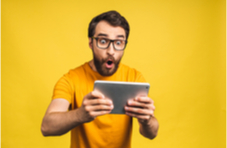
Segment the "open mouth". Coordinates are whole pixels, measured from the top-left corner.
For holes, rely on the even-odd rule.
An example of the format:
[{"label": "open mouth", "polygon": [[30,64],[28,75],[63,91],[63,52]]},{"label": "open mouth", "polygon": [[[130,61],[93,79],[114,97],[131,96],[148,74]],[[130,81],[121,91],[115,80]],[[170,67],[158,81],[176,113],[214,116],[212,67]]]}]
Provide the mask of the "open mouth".
[{"label": "open mouth", "polygon": [[106,68],[108,68],[108,69],[113,67],[114,63],[114,61],[110,59],[109,58],[106,62]]},{"label": "open mouth", "polygon": [[107,63],[109,65],[111,65],[113,62],[114,61],[108,60]]}]

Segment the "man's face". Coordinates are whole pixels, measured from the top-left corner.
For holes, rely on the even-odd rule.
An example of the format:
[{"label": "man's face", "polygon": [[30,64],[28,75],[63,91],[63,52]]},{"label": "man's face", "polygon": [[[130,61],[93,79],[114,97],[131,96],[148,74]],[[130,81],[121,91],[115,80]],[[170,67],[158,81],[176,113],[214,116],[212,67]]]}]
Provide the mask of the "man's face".
[{"label": "man's face", "polygon": [[[96,69],[99,73],[100,74],[104,76],[109,76],[113,75],[116,71],[117,69],[124,52],[123,50],[121,51],[115,50],[113,46],[113,41],[107,49],[99,49],[101,48],[97,47],[97,43],[96,39],[89,38],[89,45],[93,52],[93,56],[94,64]],[[108,22],[104,21],[100,21],[97,25],[95,31],[94,37],[103,38],[114,40],[118,40],[116,39],[122,40],[126,40],[125,30],[122,27],[118,26],[117,27],[111,26]]]}]

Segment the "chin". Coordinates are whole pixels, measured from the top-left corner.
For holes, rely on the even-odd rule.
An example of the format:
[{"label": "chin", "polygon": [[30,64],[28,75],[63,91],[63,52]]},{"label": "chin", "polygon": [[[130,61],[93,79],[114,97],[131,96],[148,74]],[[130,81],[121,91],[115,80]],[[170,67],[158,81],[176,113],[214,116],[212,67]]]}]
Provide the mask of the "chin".
[{"label": "chin", "polygon": [[99,74],[103,76],[110,76],[114,74],[117,70],[117,69],[118,68],[114,67],[110,69],[109,70],[104,67],[100,72],[98,69]]},{"label": "chin", "polygon": [[114,74],[116,72],[114,71],[109,71],[111,72],[107,71],[103,71],[98,73],[103,76],[110,76]]}]

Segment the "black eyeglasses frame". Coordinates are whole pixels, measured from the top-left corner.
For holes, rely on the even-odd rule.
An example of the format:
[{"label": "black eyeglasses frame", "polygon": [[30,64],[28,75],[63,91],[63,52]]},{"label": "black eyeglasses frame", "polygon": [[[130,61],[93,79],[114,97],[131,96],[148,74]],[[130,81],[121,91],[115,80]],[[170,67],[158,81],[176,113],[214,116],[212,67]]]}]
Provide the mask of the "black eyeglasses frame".
[{"label": "black eyeglasses frame", "polygon": [[[107,47],[106,48],[100,47],[98,45],[98,41],[99,37],[93,37],[95,36],[91,37],[91,38],[96,40],[96,46],[101,49],[105,49],[109,48],[109,47],[112,42],[115,43],[113,42],[117,40],[112,40],[107,38],[103,38],[106,39],[108,39],[110,41]],[[125,41],[125,45],[123,49],[120,50],[115,48],[114,44],[113,45],[114,49],[118,51],[122,51],[126,48],[127,42],[127,40],[123,40],[121,41]],[[118,38],[118,40],[119,40],[119,39]]]}]

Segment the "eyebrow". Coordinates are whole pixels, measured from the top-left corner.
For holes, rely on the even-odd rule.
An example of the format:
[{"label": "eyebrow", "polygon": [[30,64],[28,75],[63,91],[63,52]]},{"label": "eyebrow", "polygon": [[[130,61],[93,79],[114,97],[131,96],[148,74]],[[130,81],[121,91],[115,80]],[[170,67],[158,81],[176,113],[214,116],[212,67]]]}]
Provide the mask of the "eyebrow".
[{"label": "eyebrow", "polygon": [[[108,37],[108,35],[106,34],[100,33],[96,36],[101,36]],[[117,35],[118,38],[125,38],[125,36],[123,35]]]},{"label": "eyebrow", "polygon": [[109,35],[100,33],[96,36],[103,36],[107,37]]},{"label": "eyebrow", "polygon": [[125,38],[124,37],[126,36],[122,35],[118,35],[117,37]]}]

